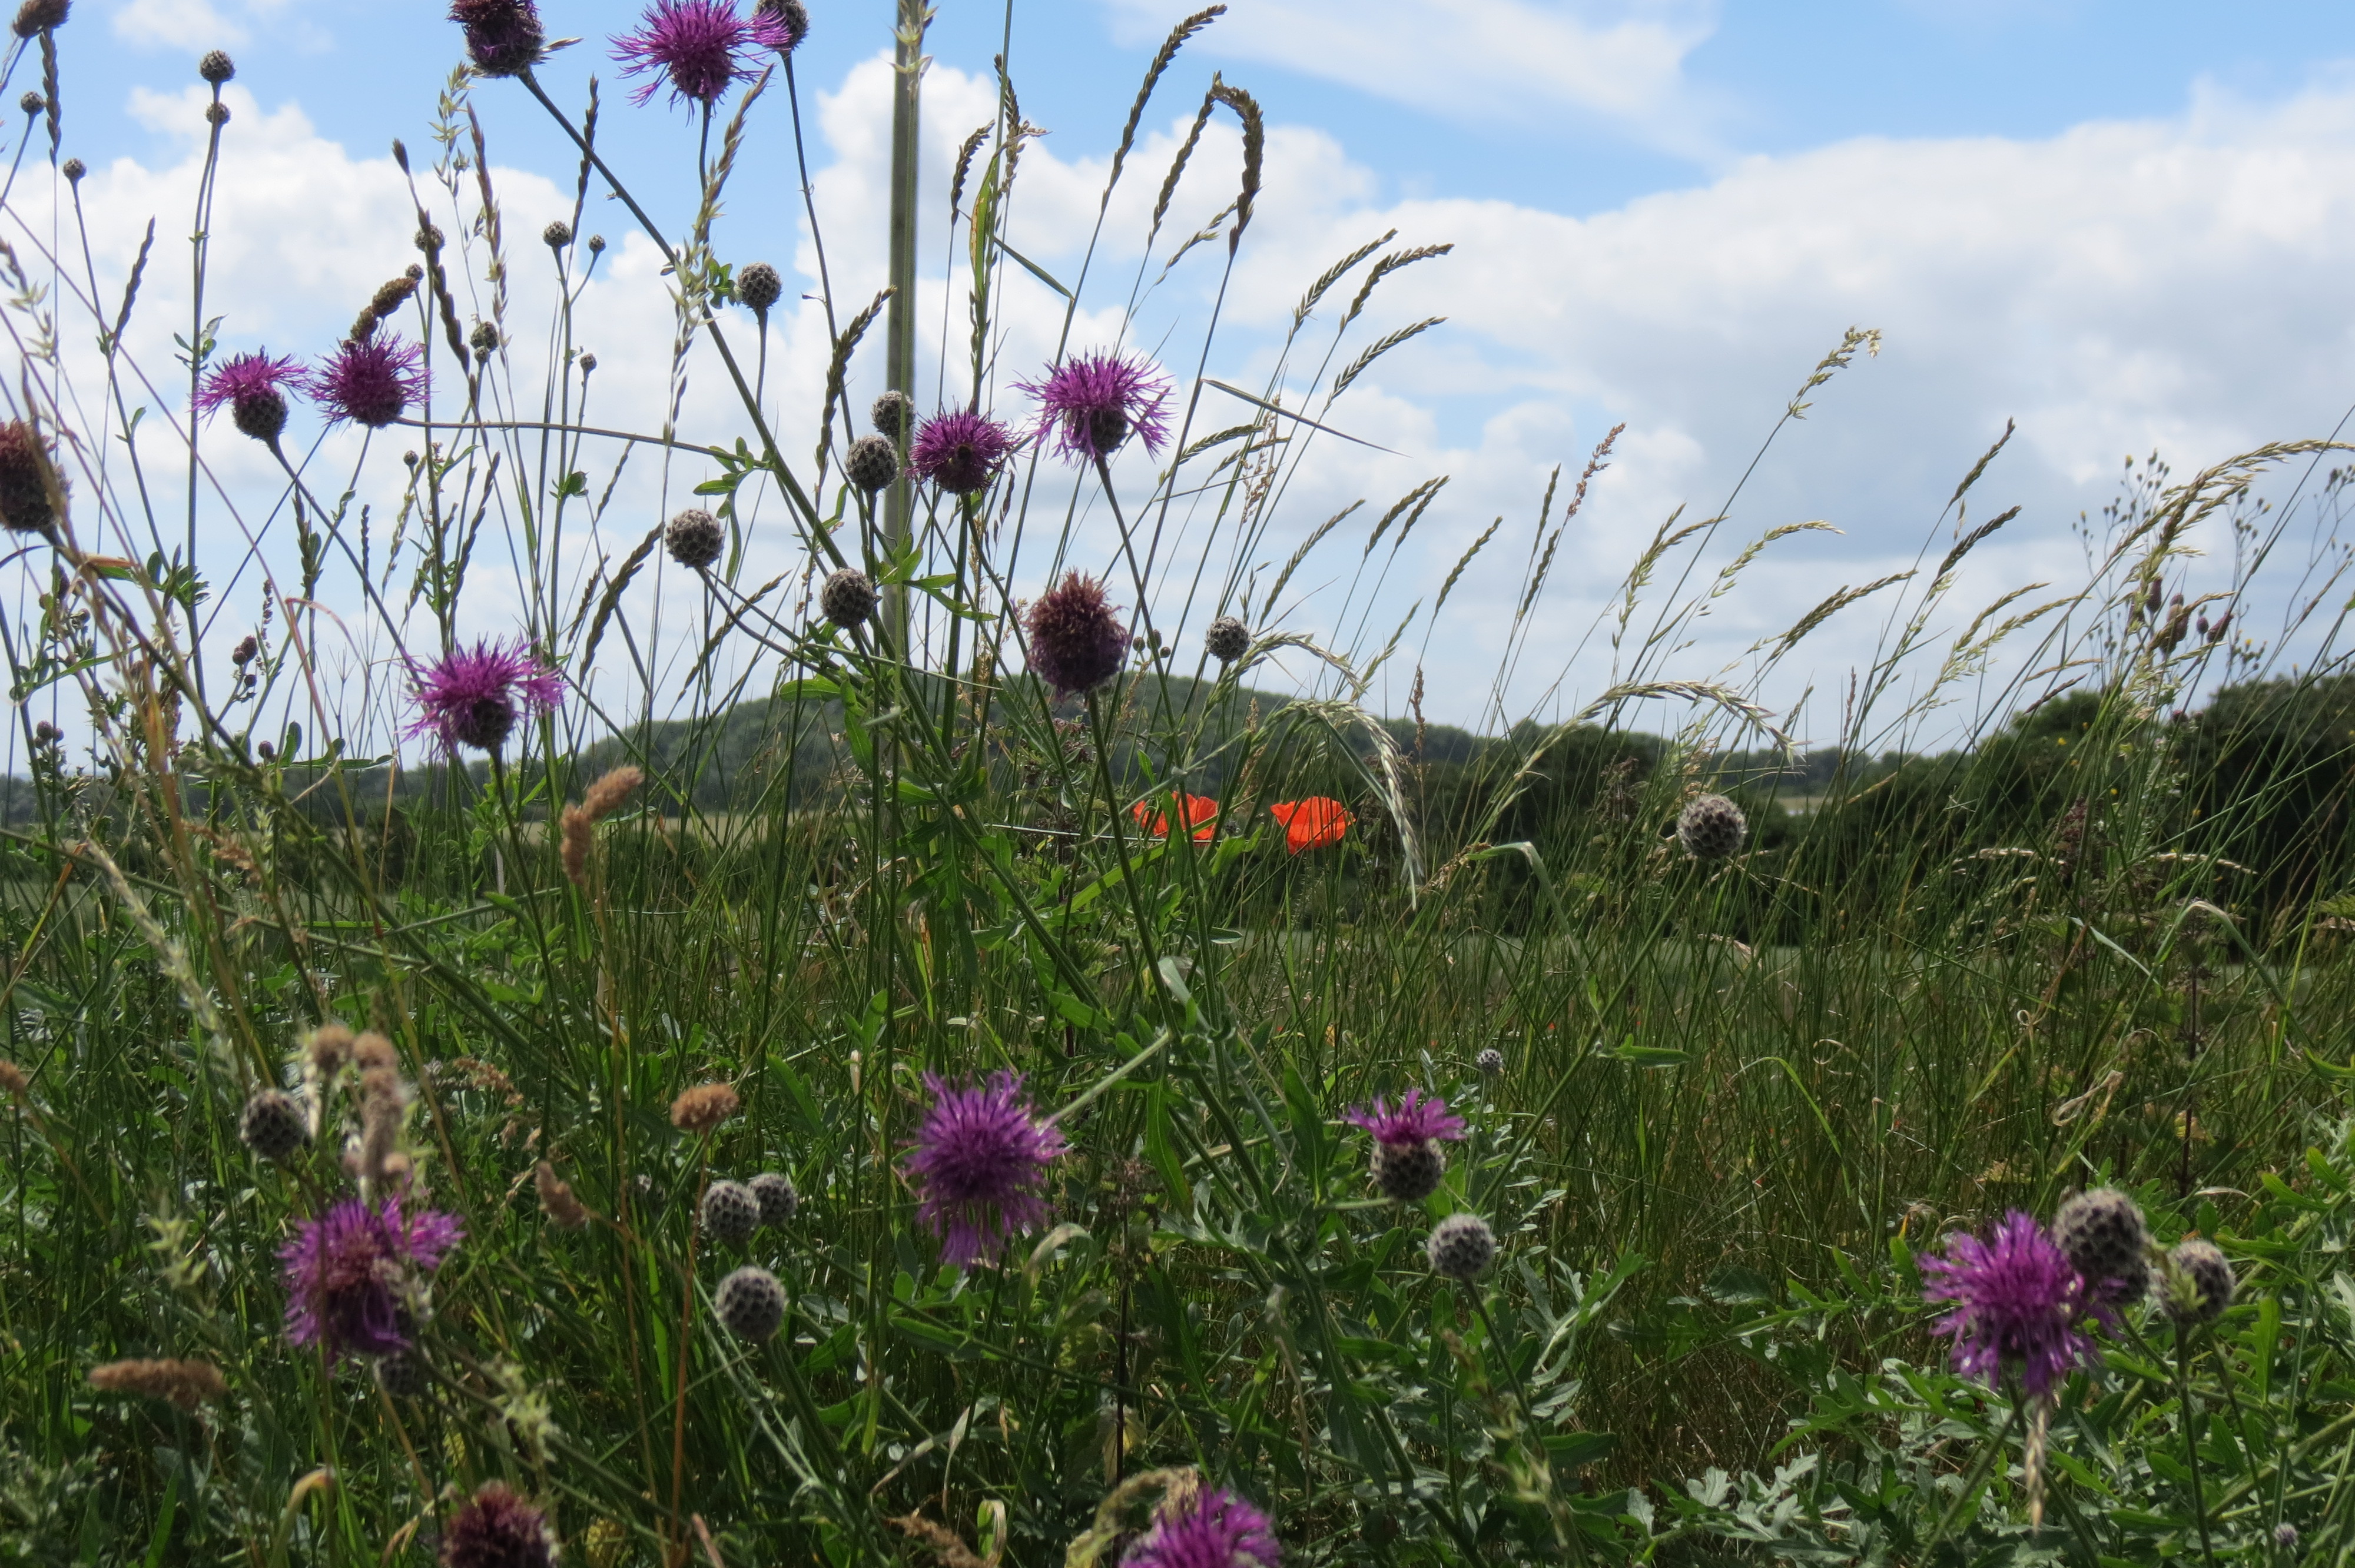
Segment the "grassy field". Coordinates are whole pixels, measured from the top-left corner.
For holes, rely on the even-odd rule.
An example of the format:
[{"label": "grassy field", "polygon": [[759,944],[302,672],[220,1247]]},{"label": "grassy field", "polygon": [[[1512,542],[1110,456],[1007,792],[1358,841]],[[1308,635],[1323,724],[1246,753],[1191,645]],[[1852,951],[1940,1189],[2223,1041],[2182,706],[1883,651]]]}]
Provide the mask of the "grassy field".
[{"label": "grassy field", "polygon": [[[745,444],[710,447],[706,503],[580,577],[547,540],[594,486],[499,500],[521,614],[495,651],[456,635],[495,454],[515,473],[590,463],[571,407],[494,345],[442,373],[436,416],[460,437],[405,471],[416,587],[336,578],[356,526],[261,416],[367,419],[351,366],[402,326],[430,345],[496,235],[460,161],[468,94],[522,90],[499,44],[529,6],[461,5],[475,64],[442,105],[449,242],[313,383],[200,355],[191,382],[282,459],[298,530],[272,637],[225,654],[189,637],[208,563],[118,558],[126,518],[160,526],[142,482],[69,456],[108,447],[58,391],[0,430],[0,499],[54,589],[6,635],[28,767],[0,842],[0,1553],[41,1563],[810,1563],[1274,1568],[1258,1513],[1293,1563],[2345,1562],[2355,1556],[2355,1391],[2350,1352],[2352,708],[2328,567],[2285,587],[2265,572],[2286,529],[2339,525],[2328,442],[2272,445],[2182,480],[2148,472],[2103,521],[2082,581],[1958,605],[1975,469],[1909,578],[1833,595],[1715,681],[1678,667],[1687,633],[1780,535],[1670,521],[1627,570],[1572,708],[1455,732],[1363,705],[1398,638],[1325,646],[1271,620],[1286,581],[1222,580],[1208,542],[1150,582],[1133,548],[1101,569],[1133,616],[1059,580],[1071,537],[1040,474],[1114,493],[1114,451],[1148,450],[1156,500],[1189,496],[1201,537],[1252,559],[1310,441],[1274,405],[1327,352],[1288,344],[1259,419],[1200,446],[1113,371],[1053,385],[1027,449],[960,458],[930,420],[879,434],[747,398]],[[2138,1204],[2130,1293],[2071,1253],[1985,1368],[1961,1363],[1923,1290],[2015,1211],[2046,1223],[2088,1189]],[[749,673],[613,705],[614,670],[655,643],[629,585],[659,546]],[[1804,757],[1764,703],[1828,620],[1881,591],[1886,631],[1830,738]],[[968,418],[1002,396],[989,338],[1019,117],[975,143]],[[677,235],[681,338],[740,358],[755,273],[719,266],[702,227]],[[336,592],[400,677],[391,715],[321,691],[318,594]],[[756,495],[801,531],[815,609],[789,614],[720,544]],[[1584,481],[1548,491],[1497,687],[1519,657]],[[34,292],[7,304],[42,387],[129,372],[71,359]],[[1366,249],[1308,285],[1295,335],[1415,256]],[[2182,602],[2197,550],[2224,529],[2243,542],[2224,588]],[[1259,106],[1220,82],[1204,102],[1258,141]],[[1851,332],[1800,387],[1801,398],[1878,340]],[[713,215],[738,143],[698,173]],[[2278,636],[2250,638],[2250,607],[2288,605]],[[2193,1264],[2221,1243],[2232,1300]],[[575,354],[568,295],[549,362]],[[1144,85],[1183,67],[1181,27]],[[393,723],[421,727],[395,777]]]}]

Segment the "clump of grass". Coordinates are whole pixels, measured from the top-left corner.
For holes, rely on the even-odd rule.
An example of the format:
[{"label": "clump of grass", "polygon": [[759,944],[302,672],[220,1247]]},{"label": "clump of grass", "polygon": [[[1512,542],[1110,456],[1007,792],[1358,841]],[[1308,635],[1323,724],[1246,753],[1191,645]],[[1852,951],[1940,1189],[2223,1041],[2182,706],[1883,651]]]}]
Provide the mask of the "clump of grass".
[{"label": "clump of grass", "polygon": [[[135,465],[125,334],[88,257],[2,253],[35,616],[4,625],[30,776],[10,783],[0,1542],[84,1557],[545,1554],[594,1561],[1932,1560],[1943,1551],[2057,1551],[2088,1562],[2344,1542],[2345,1421],[2332,1389],[2350,994],[2342,562],[2300,584],[2269,643],[2251,640],[2294,515],[2335,524],[2339,474],[2268,511],[2258,485],[2329,443],[2280,442],[2181,481],[2149,466],[2088,536],[2086,580],[1951,604],[2001,440],[1961,480],[1935,564],[1835,591],[1733,669],[1680,667],[1693,622],[1809,524],[1741,544],[1731,498],[1658,528],[1587,640],[1610,652],[1571,723],[1507,722],[1569,524],[1619,432],[1596,447],[1561,511],[1540,499],[1479,733],[1386,719],[1367,705],[1504,524],[1478,535],[1432,599],[1388,632],[1369,620],[1398,547],[1448,493],[1424,480],[1362,526],[1357,577],[1316,638],[1290,626],[1289,585],[1361,503],[1312,528],[1288,492],[1319,443],[1349,441],[1341,397],[1438,322],[1380,327],[1380,284],[1451,248],[1392,234],[1350,249],[1309,284],[1258,390],[1214,376],[1219,315],[1138,332],[1170,213],[1207,205],[1187,172],[1222,105],[1244,127],[1239,183],[1160,273],[1203,269],[1220,299],[1263,188],[1263,114],[1213,77],[1142,243],[1106,241],[1113,185],[1185,47],[1220,8],[1185,19],[1154,58],[1069,284],[1016,226],[1020,152],[1036,132],[1002,75],[998,116],[965,144],[947,298],[968,311],[965,361],[916,386],[911,155],[896,177],[893,287],[837,325],[820,257],[817,308],[834,347],[815,410],[769,397],[764,353],[779,275],[732,264],[723,188],[782,161],[744,112],[775,69],[723,5],[668,6],[630,46],[698,126],[687,204],[650,202],[599,153],[594,89],[576,116],[527,2],[470,4],[397,272],[342,344],[291,365],[223,357],[197,247],[191,400],[276,454],[282,488],[213,499],[280,511],[240,556],[199,552],[201,420],[181,422],[186,493]],[[1999,1351],[1945,1367],[1918,1255],[2003,1223],[2021,1250],[2068,1256],[2032,1216],[2112,1190],[2163,1242],[2157,1295],[2071,1312],[2082,1335],[2030,1387]],[[671,263],[676,316],[663,428],[592,423],[583,285],[606,247],[575,239],[591,194],[633,216]],[[538,380],[510,317],[486,122],[545,114],[580,154],[571,217],[544,233],[558,290]],[[1761,695],[1824,625],[1871,599],[1889,628],[1818,749]],[[308,440],[317,415],[400,429],[390,530]],[[1053,361],[1002,365],[1013,264],[1065,302]],[[633,452],[707,473],[703,505],[631,514]],[[1135,263],[1109,345],[1071,341],[1099,261]],[[736,428],[683,434],[690,371],[739,395]],[[890,339],[873,434],[851,410],[869,327]],[[257,628],[218,659],[230,585],[263,584]],[[798,556],[765,583],[747,535],[783,517]],[[1847,334],[1778,420],[1879,344]],[[1950,750],[1915,748],[1967,682],[1980,694]],[[2224,524],[2237,553],[2203,593],[2189,557]],[[19,23],[53,71],[64,6]],[[1092,558],[1080,517],[1101,503],[1118,547]]]}]

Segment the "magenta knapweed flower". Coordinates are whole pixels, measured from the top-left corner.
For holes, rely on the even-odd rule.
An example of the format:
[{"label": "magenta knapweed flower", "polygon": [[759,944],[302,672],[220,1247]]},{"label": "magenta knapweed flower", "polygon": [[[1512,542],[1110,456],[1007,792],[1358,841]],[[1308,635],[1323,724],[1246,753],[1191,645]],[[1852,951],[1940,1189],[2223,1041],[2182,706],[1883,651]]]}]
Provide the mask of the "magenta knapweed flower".
[{"label": "magenta knapweed flower", "polygon": [[468,53],[474,67],[484,75],[497,77],[512,76],[538,62],[545,36],[534,0],[452,0],[448,17],[464,27]]},{"label": "magenta knapweed flower", "polygon": [[499,1481],[484,1484],[452,1517],[444,1532],[441,1559],[446,1568],[548,1568],[558,1559],[543,1510],[532,1506]]},{"label": "magenta knapweed flower", "polygon": [[1030,670],[1046,681],[1058,698],[1094,689],[1117,673],[1130,647],[1131,637],[1098,580],[1073,570],[1059,586],[1031,603],[1025,613],[1028,661]]},{"label": "magenta knapweed flower", "polygon": [[266,351],[235,354],[213,367],[207,375],[197,396],[195,408],[208,418],[225,406],[231,410],[233,423],[242,432],[263,442],[274,441],[285,425],[288,410],[284,388],[300,386],[303,378],[292,356],[272,357]]},{"label": "magenta knapweed flower", "polygon": [[975,412],[958,410],[939,415],[922,424],[910,448],[908,467],[917,475],[953,493],[970,493],[987,489],[1018,443],[1018,439],[1003,424]]},{"label": "magenta knapweed flower", "polygon": [[810,19],[803,0],[757,0],[749,26],[751,37],[756,44],[781,56],[790,56],[808,36]]},{"label": "magenta knapweed flower", "polygon": [[1956,1369],[1996,1386],[2007,1372],[2018,1373],[2021,1387],[2032,1396],[2046,1393],[2075,1366],[2094,1364],[2096,1350],[2083,1327],[2091,1319],[2113,1324],[2114,1318],[2063,1253],[2031,1216],[2014,1210],[1998,1225],[1991,1241],[1959,1233],[1949,1239],[1947,1258],[1924,1258],[1926,1300],[1955,1302],[1955,1309],[1934,1327],[1934,1332],[1953,1337]]},{"label": "magenta knapweed flower", "polygon": [[347,340],[304,380],[304,390],[328,412],[333,422],[353,421],[374,429],[392,424],[413,403],[422,402],[429,391],[428,375],[421,363],[421,347],[390,334],[379,332],[363,339]]},{"label": "magenta knapweed flower", "polygon": [[332,1361],[346,1354],[389,1355],[410,1348],[408,1298],[417,1289],[420,1274],[431,1274],[464,1234],[456,1217],[430,1209],[406,1214],[397,1196],[373,1208],[356,1199],[341,1199],[318,1218],[297,1223],[295,1237],[280,1251],[289,1298],[285,1319],[289,1339],[297,1345],[323,1344]]},{"label": "magenta knapweed flower", "polygon": [[1009,1236],[1039,1226],[1050,1211],[1041,1192],[1048,1165],[1066,1150],[1060,1130],[1036,1118],[1022,1093],[1022,1075],[1000,1070],[982,1085],[958,1086],[928,1073],[923,1080],[933,1097],[905,1164],[920,1184],[919,1218],[943,1243],[943,1261],[961,1269],[997,1256]]},{"label": "magenta knapweed flower", "polygon": [[1168,438],[1165,406],[1172,391],[1167,376],[1140,357],[1107,353],[1072,356],[1038,383],[1017,383],[1017,387],[1039,400],[1040,408],[1039,435],[1057,434],[1057,454],[1082,465],[1109,457],[1134,432],[1150,453],[1157,453]]},{"label": "magenta knapweed flower", "polygon": [[478,641],[472,651],[456,649],[427,667],[410,666],[421,714],[403,733],[410,736],[432,733],[453,750],[463,745],[486,751],[498,750],[524,710],[546,714],[560,705],[563,688],[560,675],[544,664],[519,641],[513,645]]},{"label": "magenta knapweed flower", "polygon": [[1241,1496],[1221,1488],[1201,1492],[1185,1510],[1158,1512],[1151,1528],[1127,1548],[1121,1559],[1124,1568],[1275,1568],[1283,1551],[1267,1515]]},{"label": "magenta knapweed flower", "polygon": [[1401,1146],[1416,1146],[1432,1139],[1460,1140],[1465,1136],[1466,1125],[1461,1118],[1450,1112],[1444,1098],[1423,1097],[1420,1089],[1409,1089],[1394,1109],[1378,1096],[1369,1107],[1350,1107],[1342,1118],[1372,1133],[1379,1142]]},{"label": "magenta knapweed flower", "polygon": [[742,56],[752,37],[731,0],[655,0],[636,31],[613,38],[613,58],[624,63],[624,74],[652,77],[633,96],[639,105],[649,101],[666,76],[671,85],[673,104],[689,100],[709,107],[736,81],[752,74]]}]

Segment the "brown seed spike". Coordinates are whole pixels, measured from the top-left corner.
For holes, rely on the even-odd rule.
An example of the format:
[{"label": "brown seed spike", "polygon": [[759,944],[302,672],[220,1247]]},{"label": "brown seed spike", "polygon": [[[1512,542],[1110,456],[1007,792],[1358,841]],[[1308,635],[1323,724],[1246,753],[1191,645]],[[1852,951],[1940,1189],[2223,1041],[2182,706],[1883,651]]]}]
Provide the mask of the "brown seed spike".
[{"label": "brown seed spike", "polygon": [[107,1392],[136,1394],[167,1400],[184,1410],[192,1411],[200,1404],[226,1397],[227,1386],[217,1366],[202,1360],[134,1359],[103,1364],[92,1369],[87,1379],[92,1386]]},{"label": "brown seed spike", "polygon": [[545,1160],[536,1165],[534,1172],[535,1184],[541,1205],[552,1224],[564,1230],[578,1230],[586,1226],[591,1216],[586,1207],[577,1199],[569,1184],[558,1177],[552,1166]]},{"label": "brown seed spike", "polygon": [[737,1092],[726,1084],[713,1083],[694,1086],[683,1092],[676,1098],[670,1111],[673,1124],[684,1131],[708,1136],[737,1113],[741,1104]]},{"label": "brown seed spike", "polygon": [[0,1090],[4,1090],[21,1106],[28,1097],[29,1079],[24,1069],[13,1061],[0,1059]]}]

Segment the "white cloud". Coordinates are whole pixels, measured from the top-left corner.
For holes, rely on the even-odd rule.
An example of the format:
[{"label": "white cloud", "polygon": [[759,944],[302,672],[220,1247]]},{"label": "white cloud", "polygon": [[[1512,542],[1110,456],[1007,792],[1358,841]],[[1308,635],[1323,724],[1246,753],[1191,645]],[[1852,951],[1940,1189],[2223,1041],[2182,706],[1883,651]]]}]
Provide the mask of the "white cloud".
[{"label": "white cloud", "polygon": [[[1615,460],[1565,535],[1508,705],[1529,704],[1559,680],[1589,695],[1609,677],[1589,629],[1630,560],[1673,505],[1713,512],[1807,368],[1851,322],[1882,328],[1889,350],[1817,392],[1812,418],[1781,435],[1701,575],[1768,525],[1824,516],[1847,531],[1784,541],[1698,624],[1672,673],[1704,678],[1832,589],[1911,563],[1959,475],[2012,416],[2022,433],[1977,491],[1977,517],[2019,501],[2023,517],[1975,556],[1962,617],[2003,587],[2076,570],[2071,524],[2106,499],[2121,454],[2162,448],[2187,468],[2274,437],[2321,433],[2344,405],[2349,344],[2339,286],[2355,255],[2355,90],[2321,90],[2267,107],[2204,93],[2179,118],[2081,127],[2048,141],[1868,139],[1738,164],[1714,182],[1580,219],[1500,201],[1380,201],[1374,175],[1314,129],[1271,126],[1262,204],[1244,242],[1209,375],[1253,388],[1275,374],[1275,344],[1306,283],[1345,249],[1395,227],[1395,247],[1453,240],[1455,251],[1389,276],[1330,363],[1426,314],[1451,320],[1379,361],[1333,408],[1328,421],[1403,456],[1319,439],[1249,541],[1212,495],[1177,503],[1158,549],[1155,614],[1176,620],[1199,565],[1209,583],[1258,567],[1263,588],[1314,525],[1359,495],[1369,507],[1324,543],[1287,589],[1295,626],[1372,652],[1500,513],[1506,524],[1456,588],[1423,657],[1433,715],[1476,721],[1511,630],[1548,470],[1564,465],[1563,494],[1603,428],[1625,420]],[[352,158],[289,107],[268,112],[233,89],[211,296],[230,348],[324,349],[376,285],[412,258],[406,190],[388,160]],[[1114,201],[1072,344],[1139,344],[1189,376],[1226,246],[1200,246],[1123,326],[1121,302],[1231,196],[1240,148],[1224,116],[1205,137],[1140,275],[1143,230],[1186,117],[1147,128]],[[651,431],[665,419],[674,321],[655,248],[619,231],[577,313],[581,341],[599,353],[591,422]],[[815,108],[834,158],[816,172],[836,295],[845,318],[882,284],[885,65],[868,60]],[[84,184],[103,294],[119,289],[149,215],[164,237],[185,233],[202,122],[195,92],[139,100],[133,111],[187,138],[187,155],[164,170],[119,160]],[[1014,241],[1066,283],[1075,281],[1106,165],[1036,142],[1023,154]],[[570,207],[570,179],[497,169],[510,245],[517,408],[537,408],[536,335],[555,308],[539,226]],[[616,560],[710,472],[704,460],[639,449],[599,535],[569,534],[558,599],[575,604],[599,556]],[[1124,576],[1117,537],[1093,484],[1044,466],[1010,585],[1035,593],[1053,554]],[[807,305],[773,322],[767,389],[784,450],[805,474],[829,345],[818,311]],[[1063,302],[1041,282],[1007,269],[994,355],[996,407],[1014,418],[1027,406],[1007,385],[1047,361],[1063,330]],[[693,588],[655,558],[628,604],[661,661],[657,706],[672,701],[700,621]],[[944,196],[956,142],[993,109],[988,83],[938,65],[927,78],[926,193]],[[140,360],[168,387],[172,332],[186,330],[186,270],[176,256],[152,265],[132,337]],[[1835,684],[1870,650],[1881,613],[1859,609],[1812,641],[1771,700]],[[923,365],[947,364],[945,397],[964,397],[964,304],[931,261],[919,291]],[[506,630],[526,599],[503,537],[476,555],[464,630]],[[715,359],[691,355],[679,429],[698,440],[730,440],[744,424]],[[1398,556],[1360,557],[1366,522],[1415,483],[1454,475]],[[217,432],[206,450],[238,494],[267,498],[269,466],[253,444]],[[773,502],[758,514],[751,581],[793,569],[801,557]],[[1366,267],[1333,291],[1285,367],[1284,385],[1302,385]],[[362,487],[383,547],[400,470],[379,458]],[[311,460],[320,490],[339,489],[359,442],[346,431]],[[877,390],[880,323],[852,366],[851,409]],[[1195,434],[1245,418],[1244,407],[1209,394]],[[1133,454],[1117,471],[1132,514],[1152,475]],[[609,640],[601,681],[632,683],[626,654]],[[1420,626],[1383,701],[1401,706]],[[759,252],[723,226],[720,254],[741,264]],[[603,446],[584,463],[601,491],[616,453]],[[263,551],[290,577],[282,518]],[[732,312],[727,326],[750,362],[751,323]]]},{"label": "white cloud", "polygon": [[[1684,75],[1684,61],[1716,31],[1715,0],[1255,0],[1220,18],[1196,47],[1226,57],[1267,61],[1454,120],[1561,130],[1565,111],[1592,117],[1653,145],[1687,155],[1713,156],[1717,145],[1708,128],[1715,112]],[[1154,42],[1193,6],[1163,0],[1108,0],[1131,40]]]},{"label": "white cloud", "polygon": [[210,0],[123,0],[110,19],[114,35],[138,47],[202,49],[236,47],[247,41],[251,35],[246,23],[272,16],[284,9],[288,0],[230,0],[227,9]]}]

